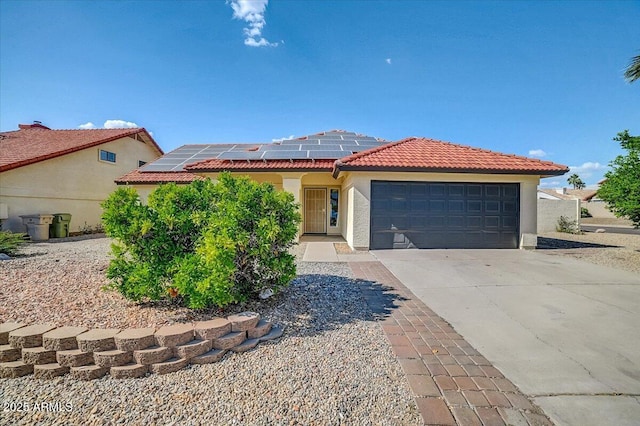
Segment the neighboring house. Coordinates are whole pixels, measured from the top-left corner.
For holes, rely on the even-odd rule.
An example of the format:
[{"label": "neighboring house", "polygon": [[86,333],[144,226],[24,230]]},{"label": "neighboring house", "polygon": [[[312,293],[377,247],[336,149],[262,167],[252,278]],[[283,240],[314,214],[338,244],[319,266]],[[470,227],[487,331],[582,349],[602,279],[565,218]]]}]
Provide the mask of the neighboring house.
[{"label": "neighboring house", "polygon": [[0,133],[0,203],[8,212],[9,219],[3,221],[3,228],[17,232],[25,232],[20,215],[37,214],[68,213],[72,215],[69,231],[76,232],[87,226],[94,227],[100,223],[101,211],[100,204],[116,187],[114,179],[159,157],[164,153],[144,128],[79,130],[53,130],[37,122],[30,125],[20,125],[19,130]]},{"label": "neighboring house", "polygon": [[597,194],[597,190],[593,189],[572,189],[566,188],[550,189],[538,188],[538,198],[543,199],[570,200],[579,200],[585,202],[591,201]]},{"label": "neighboring house", "polygon": [[569,168],[551,162],[504,154],[436,140],[414,137],[392,142],[344,131],[330,131],[274,143],[253,145],[237,144],[185,145],[155,161],[116,180],[119,185],[129,184],[137,188],[143,199],[158,184],[165,182],[187,182],[205,177],[215,178],[222,171],[246,175],[260,182],[272,182],[277,188],[291,192],[300,204],[303,220],[300,231],[304,234],[342,235],[351,247],[358,249],[417,248],[518,248],[523,234],[536,234],[536,191],[540,178],[565,174]]}]

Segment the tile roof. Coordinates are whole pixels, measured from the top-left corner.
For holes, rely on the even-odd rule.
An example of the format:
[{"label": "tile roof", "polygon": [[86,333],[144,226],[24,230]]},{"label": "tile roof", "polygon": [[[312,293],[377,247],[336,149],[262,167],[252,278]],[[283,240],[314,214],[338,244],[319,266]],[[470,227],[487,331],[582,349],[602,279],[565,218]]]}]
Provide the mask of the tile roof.
[{"label": "tile roof", "polygon": [[53,130],[38,124],[32,125],[20,125],[18,131],[0,132],[0,172],[24,166],[102,144],[128,136],[139,135],[143,141],[152,145],[162,155],[163,151],[144,128],[111,129],[71,130]]},{"label": "tile roof", "polygon": [[138,169],[133,171],[132,171],[121,177],[116,179],[115,182],[120,185],[127,184],[153,184],[173,182],[180,183],[188,183],[197,180],[206,179],[198,174],[183,171],[167,172],[142,172]]},{"label": "tile roof", "polygon": [[239,170],[248,171],[254,170],[255,171],[291,171],[306,170],[329,171],[333,170],[335,160],[254,160],[250,161],[234,160],[236,161],[212,159],[188,165],[185,168],[190,171],[210,172],[227,171],[235,171]]},{"label": "tile roof", "polygon": [[353,170],[458,172],[465,173],[537,174],[543,176],[561,175],[569,171],[568,167],[556,163],[507,154],[431,139],[411,137],[354,154],[337,160],[333,176],[337,176],[340,171]]}]

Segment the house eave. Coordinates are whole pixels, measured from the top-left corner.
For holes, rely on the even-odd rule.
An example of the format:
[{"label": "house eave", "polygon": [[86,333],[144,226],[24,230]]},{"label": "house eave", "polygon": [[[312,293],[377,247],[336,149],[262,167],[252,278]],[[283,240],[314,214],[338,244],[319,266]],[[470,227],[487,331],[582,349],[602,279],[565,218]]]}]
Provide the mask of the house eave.
[{"label": "house eave", "polygon": [[569,170],[523,170],[501,169],[485,169],[463,168],[445,168],[423,167],[400,167],[378,166],[353,166],[346,164],[337,164],[332,173],[334,178],[338,176],[340,172],[345,171],[378,172],[398,172],[421,173],[451,173],[474,174],[488,174],[511,175],[522,175],[547,177],[564,175]]}]

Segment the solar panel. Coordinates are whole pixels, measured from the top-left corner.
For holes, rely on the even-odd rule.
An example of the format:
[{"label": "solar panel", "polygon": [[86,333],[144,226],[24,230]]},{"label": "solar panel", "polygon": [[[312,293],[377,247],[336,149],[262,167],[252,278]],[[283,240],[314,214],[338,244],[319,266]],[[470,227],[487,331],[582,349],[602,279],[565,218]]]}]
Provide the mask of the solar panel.
[{"label": "solar panel", "polygon": [[223,160],[259,160],[262,153],[255,151],[246,152],[240,151],[228,151],[220,154],[217,158]]},{"label": "solar panel", "polygon": [[316,151],[322,151],[335,150],[341,146],[331,145],[301,145],[301,150]]},{"label": "solar panel", "polygon": [[296,151],[292,150],[290,151],[267,151],[263,154],[262,158],[266,160],[273,159],[279,159],[283,160],[292,159],[307,159],[307,151]]},{"label": "solar panel", "polygon": [[[260,151],[264,152],[271,151],[290,151],[297,150],[295,149],[301,145],[299,144],[295,144],[297,145],[263,145],[260,149]],[[320,145],[315,145],[318,146]]]},{"label": "solar panel", "polygon": [[316,159],[336,159],[344,157],[352,154],[352,151],[332,150],[330,151],[309,151],[309,158]]},{"label": "solar panel", "polygon": [[380,143],[377,139],[372,137],[367,137],[359,136],[354,138],[358,143],[369,143],[371,142],[376,143]]},{"label": "solar panel", "polygon": [[298,145],[302,143],[306,144],[310,144],[314,143],[317,144],[320,142],[317,140],[311,142],[308,140],[299,140],[293,139],[291,140],[284,140],[280,142],[280,145]]},{"label": "solar panel", "polygon": [[346,141],[340,140],[321,140],[320,143],[322,145],[340,145],[344,143]]},{"label": "solar panel", "polygon": [[318,136],[318,139],[323,140],[343,140],[343,137],[340,135],[321,135],[323,136]]}]

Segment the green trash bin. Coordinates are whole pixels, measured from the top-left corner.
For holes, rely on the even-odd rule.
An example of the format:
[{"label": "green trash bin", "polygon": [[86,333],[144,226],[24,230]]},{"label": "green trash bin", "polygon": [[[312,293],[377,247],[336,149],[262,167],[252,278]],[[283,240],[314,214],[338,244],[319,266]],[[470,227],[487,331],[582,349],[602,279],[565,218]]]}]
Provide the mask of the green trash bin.
[{"label": "green trash bin", "polygon": [[71,214],[65,213],[54,213],[53,223],[50,226],[50,233],[51,237],[56,238],[69,237],[69,226],[71,219]]}]

